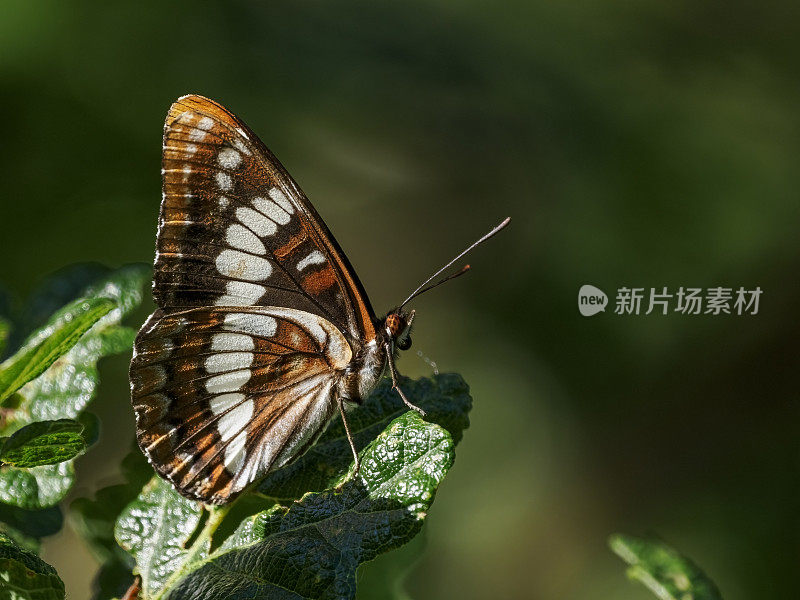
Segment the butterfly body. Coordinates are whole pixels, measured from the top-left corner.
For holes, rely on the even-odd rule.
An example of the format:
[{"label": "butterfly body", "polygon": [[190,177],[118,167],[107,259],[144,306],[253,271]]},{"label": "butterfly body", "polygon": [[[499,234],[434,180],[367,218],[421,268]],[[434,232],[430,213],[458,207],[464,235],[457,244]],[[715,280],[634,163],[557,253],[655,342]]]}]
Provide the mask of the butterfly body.
[{"label": "butterfly body", "polygon": [[186,96],[173,103],[165,122],[162,169],[163,185],[152,293],[158,307],[136,336],[130,376],[139,445],[158,473],[171,482],[182,495],[208,503],[226,504],[265,475],[299,456],[319,437],[338,408],[344,418],[344,403],[362,404],[389,365],[393,378],[397,377],[392,360],[399,336],[407,329],[408,316],[399,309],[378,320],[362,286],[340,247],[304,194],[273,155],[243,122],[217,103],[199,96]]}]

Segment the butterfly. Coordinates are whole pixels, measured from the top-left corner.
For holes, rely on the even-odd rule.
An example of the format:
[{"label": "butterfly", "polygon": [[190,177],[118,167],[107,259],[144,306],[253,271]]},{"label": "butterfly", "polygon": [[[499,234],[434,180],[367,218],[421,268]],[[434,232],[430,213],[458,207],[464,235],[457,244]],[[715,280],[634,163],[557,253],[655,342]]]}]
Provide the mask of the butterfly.
[{"label": "butterfly", "polygon": [[[403,303],[378,319],[351,264],[315,209],[278,160],[240,119],[216,102],[194,94],[178,99],[169,109],[164,128],[162,165],[163,191],[158,226],[152,291],[158,309],[147,319],[136,337],[130,370],[131,396],[136,419],[138,444],[158,474],[170,482],[183,496],[211,504],[227,504],[257,481],[303,454],[317,439],[337,411],[343,420],[358,472],[359,461],[346,418],[345,406],[362,404],[388,367],[394,389],[411,409],[424,412],[410,402],[400,388],[394,358],[396,350],[408,349],[414,312],[403,308],[413,297],[468,270],[468,266],[434,284],[429,283],[467,251],[433,275]],[[507,220],[466,250],[483,241],[507,224]]]}]

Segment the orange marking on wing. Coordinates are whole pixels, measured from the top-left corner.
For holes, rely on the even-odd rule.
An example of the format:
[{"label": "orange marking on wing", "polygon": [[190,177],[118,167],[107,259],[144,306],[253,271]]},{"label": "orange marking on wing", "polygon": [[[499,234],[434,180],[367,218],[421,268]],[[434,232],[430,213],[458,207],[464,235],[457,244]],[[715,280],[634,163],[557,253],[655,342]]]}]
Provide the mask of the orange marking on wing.
[{"label": "orange marking on wing", "polygon": [[315,342],[304,329],[288,321],[279,321],[277,330],[275,335],[268,340],[262,338],[257,341],[261,344],[270,345],[283,354],[287,352],[286,347],[290,348],[298,352],[303,352],[314,353],[319,352],[320,349]]},{"label": "orange marking on wing", "polygon": [[[230,493],[230,486],[232,482],[231,474],[226,470],[222,462],[212,466],[209,472],[203,476],[202,480],[198,481],[196,476],[185,476],[183,485],[188,488],[189,493],[199,496],[206,497],[215,493],[225,497]],[[217,448],[213,446],[209,450],[216,453]]]},{"label": "orange marking on wing", "polygon": [[318,357],[295,354],[286,356],[283,360],[277,362],[265,369],[257,369],[253,377],[264,377],[265,383],[272,383],[281,388],[284,382],[301,378],[305,375],[322,370],[326,366]]},{"label": "orange marking on wing", "polygon": [[335,273],[329,264],[326,268],[308,275],[303,280],[303,288],[309,293],[317,295],[337,284]]},{"label": "orange marking on wing", "polygon": [[165,206],[163,212],[164,221],[163,219],[164,226],[170,227],[171,226],[177,226],[181,227],[198,221],[183,207]]},{"label": "orange marking on wing", "polygon": [[[368,299],[356,283],[351,274],[350,270],[332,243],[329,241],[328,236],[318,225],[312,222],[313,231],[317,239],[327,250],[327,254],[333,257],[339,269],[346,281],[346,287],[354,297],[356,305],[356,310],[358,310],[364,335],[364,341],[367,342],[376,338],[376,333],[370,312]],[[310,278],[317,274],[313,274],[306,279]]]},{"label": "orange marking on wing", "polygon": [[179,139],[168,137],[165,141],[162,160],[165,169],[172,168],[176,168],[179,164],[183,164],[189,161],[193,161],[198,162],[198,158],[203,156],[208,153],[205,145],[200,145]]},{"label": "orange marking on wing", "polygon": [[193,188],[185,183],[180,181],[173,181],[171,177],[165,177],[164,182],[164,191],[167,196],[177,196],[184,197],[185,194],[192,193]]},{"label": "orange marking on wing", "polygon": [[274,251],[274,256],[279,259],[285,259],[290,254],[303,242],[307,239],[305,232],[301,230],[301,232],[295,235],[284,245]]}]

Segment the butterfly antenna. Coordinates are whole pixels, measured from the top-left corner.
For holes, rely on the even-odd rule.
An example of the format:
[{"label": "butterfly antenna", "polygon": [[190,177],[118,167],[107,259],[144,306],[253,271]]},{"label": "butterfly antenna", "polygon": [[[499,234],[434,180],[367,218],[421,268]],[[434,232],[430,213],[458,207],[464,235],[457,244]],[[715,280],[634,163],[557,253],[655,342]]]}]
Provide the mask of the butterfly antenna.
[{"label": "butterfly antenna", "polygon": [[430,282],[452,266],[456,262],[479,245],[491,238],[508,225],[511,219],[508,217],[499,224],[456,256],[427,279],[401,303],[400,308],[419,295],[469,271],[470,266],[466,265],[458,271],[430,285]]}]

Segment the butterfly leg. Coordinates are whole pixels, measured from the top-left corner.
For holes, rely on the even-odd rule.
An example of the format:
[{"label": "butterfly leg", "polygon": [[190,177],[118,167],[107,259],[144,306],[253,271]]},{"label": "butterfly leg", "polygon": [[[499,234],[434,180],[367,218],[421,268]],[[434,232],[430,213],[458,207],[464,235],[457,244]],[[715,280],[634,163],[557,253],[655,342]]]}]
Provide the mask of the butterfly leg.
[{"label": "butterfly leg", "polygon": [[358,475],[360,468],[360,458],[355,446],[346,416],[343,399],[339,397],[338,401],[338,405],[344,427],[354,458],[355,468],[352,477],[354,477]]},{"label": "butterfly leg", "polygon": [[392,387],[399,395],[405,404],[411,409],[417,412],[424,417],[426,414],[424,410],[410,402],[405,395],[399,385],[398,380],[398,374],[394,364],[394,360],[391,346],[388,344],[386,345],[387,359],[389,365],[392,382]]}]

